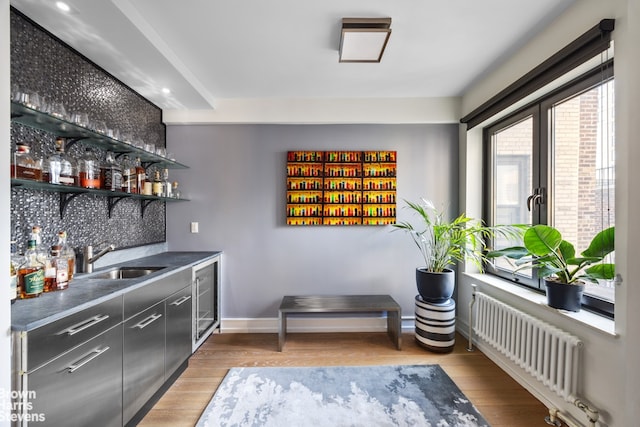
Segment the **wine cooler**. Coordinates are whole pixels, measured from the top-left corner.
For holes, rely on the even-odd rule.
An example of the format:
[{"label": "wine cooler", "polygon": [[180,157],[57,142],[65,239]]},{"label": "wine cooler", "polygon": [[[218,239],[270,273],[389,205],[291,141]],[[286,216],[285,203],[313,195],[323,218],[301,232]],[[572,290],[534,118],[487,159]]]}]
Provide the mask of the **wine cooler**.
[{"label": "wine cooler", "polygon": [[212,334],[214,330],[220,327],[220,255],[192,267],[193,328],[193,352]]}]

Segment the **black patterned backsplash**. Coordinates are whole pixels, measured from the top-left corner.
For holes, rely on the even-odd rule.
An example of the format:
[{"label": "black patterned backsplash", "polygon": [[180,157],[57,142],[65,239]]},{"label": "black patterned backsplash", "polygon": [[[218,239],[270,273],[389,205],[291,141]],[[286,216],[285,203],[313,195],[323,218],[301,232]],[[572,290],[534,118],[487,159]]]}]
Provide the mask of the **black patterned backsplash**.
[{"label": "black patterned backsplash", "polygon": [[[91,121],[104,123],[107,128],[117,130],[122,135],[161,147],[166,147],[165,130],[160,109],[12,8],[11,13],[11,78],[12,90],[35,92],[47,102],[61,103],[67,113],[86,113]],[[12,188],[11,201],[11,215],[12,239],[16,240],[19,251],[23,251],[32,225],[40,225],[43,229],[43,243],[48,246],[52,244],[58,231],[67,230],[69,243],[75,247],[106,242],[115,244],[118,249],[166,241],[165,202],[155,201],[149,204],[142,215],[141,201],[133,199],[122,199],[114,208],[109,219],[107,197],[84,194],[74,198],[68,205],[62,218],[60,214],[60,194],[45,191]],[[19,141],[29,143],[33,156],[45,158],[54,151],[55,135],[16,123],[11,124],[11,151]],[[79,158],[85,147],[80,141],[67,150],[72,157]],[[100,158],[105,158],[105,151],[93,149]]]}]

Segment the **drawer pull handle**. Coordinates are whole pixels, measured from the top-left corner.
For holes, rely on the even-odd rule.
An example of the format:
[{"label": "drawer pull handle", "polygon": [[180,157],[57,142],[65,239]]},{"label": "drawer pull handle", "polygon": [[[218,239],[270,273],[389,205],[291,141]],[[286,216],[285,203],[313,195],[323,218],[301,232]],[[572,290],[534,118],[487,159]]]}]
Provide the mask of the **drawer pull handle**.
[{"label": "drawer pull handle", "polygon": [[186,295],[171,303],[170,304],[170,305],[179,306],[190,299],[191,299],[191,296],[186,296]]},{"label": "drawer pull handle", "polygon": [[73,363],[67,367],[68,373],[72,373],[84,366],[104,353],[110,349],[108,346],[102,349],[95,349],[84,355],[77,361]]},{"label": "drawer pull handle", "polygon": [[143,329],[158,319],[162,317],[162,314],[153,314],[132,327],[132,328],[136,328]]},{"label": "drawer pull handle", "polygon": [[66,329],[61,331],[57,335],[67,334],[68,336],[72,336],[89,328],[109,318],[110,316],[106,314],[102,315],[97,315],[73,325]]}]

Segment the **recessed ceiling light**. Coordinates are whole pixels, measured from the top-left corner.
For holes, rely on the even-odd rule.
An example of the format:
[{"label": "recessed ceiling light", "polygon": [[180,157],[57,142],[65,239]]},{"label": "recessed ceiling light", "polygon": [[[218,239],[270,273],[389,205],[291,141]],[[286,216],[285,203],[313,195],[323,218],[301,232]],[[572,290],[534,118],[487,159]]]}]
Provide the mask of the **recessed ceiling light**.
[{"label": "recessed ceiling light", "polygon": [[71,9],[69,5],[68,4],[61,1],[57,1],[56,4],[57,8],[65,12],[69,12]]},{"label": "recessed ceiling light", "polygon": [[167,95],[171,93],[171,90],[168,88],[162,88],[162,92],[165,94],[167,94]]}]

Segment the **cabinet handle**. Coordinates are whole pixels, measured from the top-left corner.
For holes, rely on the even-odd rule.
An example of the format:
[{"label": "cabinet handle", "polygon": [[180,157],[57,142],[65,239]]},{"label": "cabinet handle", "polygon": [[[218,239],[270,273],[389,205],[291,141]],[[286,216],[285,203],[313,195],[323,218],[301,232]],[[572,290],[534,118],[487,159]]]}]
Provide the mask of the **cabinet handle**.
[{"label": "cabinet handle", "polygon": [[68,334],[66,335],[71,336],[83,331],[109,318],[109,315],[103,314],[105,315],[97,315],[90,318],[82,321],[63,330],[56,334],[57,335]]},{"label": "cabinet handle", "polygon": [[158,319],[162,317],[162,314],[153,314],[132,327],[132,329],[135,328],[143,329]]},{"label": "cabinet handle", "polygon": [[84,366],[104,353],[110,349],[108,346],[102,349],[95,349],[82,356],[78,361],[74,362],[66,368],[68,371],[68,373],[72,373]]},{"label": "cabinet handle", "polygon": [[183,303],[187,301],[192,297],[186,295],[182,297],[175,301],[170,303],[170,305],[179,306],[183,304]]}]

